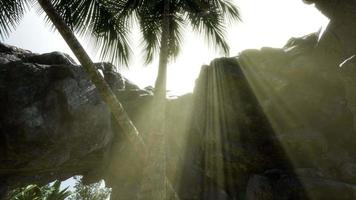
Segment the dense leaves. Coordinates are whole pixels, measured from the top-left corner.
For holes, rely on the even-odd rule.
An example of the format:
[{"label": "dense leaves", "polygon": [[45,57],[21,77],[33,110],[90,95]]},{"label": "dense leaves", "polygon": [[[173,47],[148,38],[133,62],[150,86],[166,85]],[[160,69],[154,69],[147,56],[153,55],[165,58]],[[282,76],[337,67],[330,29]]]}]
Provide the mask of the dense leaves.
[{"label": "dense leaves", "polygon": [[[101,49],[101,56],[106,59],[110,58],[113,61],[119,61],[126,65],[130,57],[131,50],[128,37],[134,20],[138,21],[142,35],[146,57],[146,63],[151,62],[158,51],[160,47],[160,40],[163,26],[164,0],[99,0],[95,1],[89,0],[54,0],[54,4],[63,19],[75,30],[83,35],[90,35],[94,36],[97,46]],[[181,47],[182,37],[182,30],[189,23],[194,30],[204,35],[209,42],[222,49],[224,53],[228,54],[229,50],[228,44],[224,38],[227,22],[239,21],[239,13],[237,9],[230,0],[169,0],[170,6],[168,17],[170,25],[169,40],[169,51],[168,55],[173,58],[177,56]]]},{"label": "dense leaves", "polygon": [[71,194],[72,193],[68,191],[68,187],[62,190],[60,188],[61,182],[59,181],[55,181],[54,183],[50,185],[46,185],[41,187],[36,185],[29,185],[26,187],[16,189],[12,191],[9,195],[9,199],[12,200],[63,200],[70,196]]},{"label": "dense leaves", "polygon": [[239,13],[236,7],[228,0],[170,0],[169,13],[168,15],[163,15],[164,11],[164,4],[165,0],[143,0],[138,12],[138,17],[146,46],[145,45],[146,55],[146,61],[151,61],[160,44],[159,36],[162,31],[164,17],[169,17],[170,26],[169,29],[169,57],[175,57],[178,55],[181,45],[182,38],[181,36],[182,28],[186,25],[190,24],[194,30],[205,35],[208,41],[222,49],[224,53],[228,54],[229,50],[228,44],[224,38],[227,24],[227,20],[232,21],[239,21]]},{"label": "dense leaves", "polygon": [[[163,23],[163,12],[165,0],[53,0],[52,2],[60,15],[71,28],[82,36],[89,36],[94,41],[96,49],[100,49],[101,57],[110,61],[127,65],[132,51],[130,45],[129,37],[132,27],[133,21],[138,20],[142,35],[146,57],[146,63],[151,62],[153,58],[157,53],[159,49]],[[181,46],[183,27],[188,24],[196,31],[204,35],[208,42],[221,48],[224,53],[228,54],[229,48],[224,37],[224,33],[228,20],[230,22],[239,20],[239,13],[237,9],[233,4],[231,0],[169,0],[170,5],[169,14],[170,29],[169,38],[169,57],[177,57]],[[5,37],[12,31],[22,18],[29,0],[2,0],[0,3],[0,36]]]},{"label": "dense leaves", "polygon": [[[94,42],[94,47],[100,50],[102,58],[118,64],[122,64],[127,65],[132,51],[129,43],[128,36],[130,32],[130,22],[132,17],[129,10],[130,4],[123,1],[115,1],[99,0],[54,0],[53,3],[60,16],[66,21],[69,26],[82,36],[90,37]],[[117,14],[118,11],[122,12],[125,11],[125,14]]]}]

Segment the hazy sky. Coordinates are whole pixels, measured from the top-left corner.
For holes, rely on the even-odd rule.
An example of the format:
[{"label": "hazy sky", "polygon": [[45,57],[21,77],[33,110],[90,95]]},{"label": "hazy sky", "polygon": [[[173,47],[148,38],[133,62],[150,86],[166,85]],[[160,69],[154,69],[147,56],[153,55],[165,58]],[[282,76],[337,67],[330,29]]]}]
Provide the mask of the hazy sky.
[{"label": "hazy sky", "polygon": [[[318,31],[321,27],[326,25],[328,21],[323,15],[312,6],[303,4],[301,0],[235,0],[236,5],[240,8],[241,15],[243,22],[229,26],[227,30],[227,36],[231,49],[230,56],[234,56],[244,49],[259,48],[264,46],[275,47],[282,47],[289,38],[299,36]],[[181,94],[192,90],[194,81],[199,73],[200,67],[204,64],[208,64],[212,59],[222,56],[219,52],[207,45],[203,37],[193,33],[188,27],[184,34],[182,51],[177,60],[169,65],[168,78],[168,88],[175,94]],[[25,16],[21,23],[5,42],[6,43],[30,50],[37,53],[44,53],[54,51],[61,51],[73,55],[66,44],[58,34],[51,31],[48,25],[44,23],[43,16],[38,16],[34,10],[30,10]],[[137,84],[142,87],[153,84],[156,76],[157,66],[157,60],[148,66],[144,66],[141,53],[140,40],[136,40],[132,39],[135,54],[129,66],[130,70],[123,70],[124,75]],[[83,45],[88,51],[94,61],[100,61],[94,52],[85,41],[81,40]],[[132,38],[137,38],[138,32],[133,30],[135,37]]]}]

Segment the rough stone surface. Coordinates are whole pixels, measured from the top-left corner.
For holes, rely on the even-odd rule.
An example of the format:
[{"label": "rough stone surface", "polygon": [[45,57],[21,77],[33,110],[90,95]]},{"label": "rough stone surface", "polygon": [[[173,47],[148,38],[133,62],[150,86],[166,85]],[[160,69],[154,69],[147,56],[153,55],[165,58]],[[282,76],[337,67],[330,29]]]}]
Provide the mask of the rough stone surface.
[{"label": "rough stone surface", "polygon": [[[112,125],[110,112],[106,106],[101,100],[94,86],[86,75],[82,67],[78,65],[68,56],[62,53],[56,52],[44,54],[36,54],[14,47],[0,44],[0,175],[1,183],[5,183],[11,188],[31,183],[47,183],[57,179],[63,180],[77,174],[85,175],[100,167],[104,161],[105,155],[109,152],[115,135],[120,135],[120,130],[114,129]],[[113,66],[108,63],[100,63],[96,66],[102,70],[106,80],[124,103],[124,105],[135,120],[138,107],[149,101],[151,93],[140,89],[114,71]],[[94,178],[87,175],[86,180]],[[104,178],[101,174],[99,178]]]},{"label": "rough stone surface", "polygon": [[[328,1],[321,1],[316,5],[324,12],[334,11],[338,15],[330,15],[331,23],[322,36],[317,33],[298,38],[291,38],[282,49],[268,48],[242,51],[236,58],[215,59],[210,65],[203,67],[193,94],[194,98],[192,124],[189,134],[189,150],[186,156],[186,166],[198,169],[194,173],[188,169],[184,171],[182,185],[189,185],[191,192],[183,199],[205,199],[204,195],[208,193],[212,196],[218,193],[217,188],[224,188],[231,199],[354,199],[354,178],[356,158],[354,141],[356,141],[355,124],[355,98],[355,57],[343,61],[356,52],[352,49],[356,47],[352,39],[348,40],[356,32],[354,27],[355,17],[351,16],[354,5],[350,2],[336,1],[341,4],[333,7],[326,5]],[[197,177],[196,184],[189,181],[191,177]],[[201,186],[193,187],[190,183]],[[342,21],[346,16],[351,18]]]}]

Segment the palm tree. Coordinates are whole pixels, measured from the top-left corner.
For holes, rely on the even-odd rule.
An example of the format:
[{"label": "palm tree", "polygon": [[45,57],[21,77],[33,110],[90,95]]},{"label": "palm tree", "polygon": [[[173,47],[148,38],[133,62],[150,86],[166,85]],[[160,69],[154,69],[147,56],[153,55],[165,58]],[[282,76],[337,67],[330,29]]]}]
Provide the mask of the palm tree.
[{"label": "palm tree", "polygon": [[[70,28],[76,28],[71,21],[61,18],[61,15],[57,11],[63,12],[67,8],[59,6],[66,4],[58,4],[61,1],[53,1],[57,4],[57,8],[55,8],[50,0],[36,0],[54,26],[59,32],[87,72],[90,78],[96,87],[103,100],[110,109],[116,122],[122,129],[128,141],[132,145],[132,149],[136,154],[136,159],[145,160],[146,156],[146,147],[136,128],[131,121],[123,107],[101,75],[96,69],[92,61],[79,42]],[[0,12],[0,37],[6,37],[20,20],[24,13],[28,4],[28,0],[1,0],[0,5],[2,12]],[[113,31],[105,34],[101,34],[97,41],[98,43],[103,42],[104,46],[112,48],[103,48],[106,49],[111,49],[116,48],[110,53],[115,53],[123,62],[127,62],[128,56],[129,48],[126,42],[124,31],[121,35],[119,30],[125,30],[125,26],[116,22],[113,25]],[[108,16],[106,11],[100,4],[96,4],[99,8],[99,13]],[[106,18],[97,17],[96,12],[89,14],[94,17],[89,19],[108,19]],[[98,1],[86,0],[89,6]],[[102,54],[104,56],[109,52],[104,50]],[[80,25],[85,24],[83,21],[78,26],[80,30]],[[115,38],[114,41],[107,39],[109,38]],[[85,21],[85,18],[79,18]],[[63,0],[65,3],[67,0]]]},{"label": "palm tree", "polygon": [[[167,68],[169,60],[178,56],[180,49],[182,37],[182,29],[186,24],[190,24],[194,30],[205,35],[208,40],[223,50],[224,53],[228,54],[229,48],[224,37],[224,31],[226,26],[225,19],[235,21],[239,21],[239,13],[236,7],[228,0],[142,0],[137,12],[138,19],[145,43],[146,63],[150,63],[159,50],[159,60],[158,73],[155,84],[155,101],[153,107],[154,110],[153,119],[154,130],[162,137],[159,140],[155,141],[151,150],[156,157],[157,163],[161,163],[161,165],[152,164],[161,169],[156,169],[156,171],[163,171],[165,167],[165,152],[159,149],[157,143],[164,143],[165,139],[165,124],[160,122],[165,120],[166,104],[165,100],[166,96]],[[169,192],[164,190],[167,186],[163,175],[157,178],[157,185],[161,184],[164,192],[165,193]],[[163,198],[167,198],[167,196],[163,196]]]},{"label": "palm tree", "polygon": [[127,64],[131,52],[127,36],[130,32],[132,18],[137,18],[141,29],[146,57],[146,64],[150,63],[157,54],[159,54],[159,70],[155,85],[156,95],[166,96],[166,79],[167,65],[170,59],[177,57],[180,51],[182,36],[182,28],[188,24],[196,31],[202,34],[207,38],[208,42],[220,48],[225,54],[229,54],[229,47],[224,37],[224,33],[228,22],[235,22],[240,20],[238,10],[231,0],[103,0],[99,1],[87,0],[53,0],[57,10],[61,10],[60,15],[67,23],[76,28],[77,31],[83,34],[90,32],[94,34],[99,47],[102,47],[102,57],[109,58],[118,63]]},{"label": "palm tree", "polygon": [[[117,122],[123,130],[130,142],[135,145],[138,152],[138,156],[143,156],[145,152],[141,150],[144,148],[144,144],[136,128],[128,116],[122,105],[98,71],[96,69],[92,61],[86,52],[77,39],[72,31],[67,24],[61,17],[57,12],[50,0],[37,0],[37,1],[48,17],[58,31],[71,49],[82,65],[86,70],[88,74],[104,101],[109,107],[113,115]],[[120,54],[124,59],[124,54]]]},{"label": "palm tree", "polygon": [[[96,69],[92,61],[84,49],[81,45],[68,25],[68,21],[63,20],[57,11],[64,11],[65,7],[59,7],[55,8],[50,0],[37,0],[38,3],[55,27],[60,33],[79,61],[86,70],[93,83],[96,87],[103,100],[109,107],[117,123],[120,125],[129,141],[137,147],[135,148],[138,152],[138,156],[144,156],[144,145],[142,139],[140,138],[137,130],[128,116],[123,107],[103,78]],[[2,11],[0,13],[0,36],[3,38],[7,36],[14,28],[21,19],[25,12],[30,0],[0,0],[0,7]],[[122,27],[118,27],[116,22],[115,24],[115,36],[109,34],[108,38],[115,37],[115,42],[110,41],[106,43],[111,49],[115,47],[114,51],[118,57],[115,57],[125,62],[126,62],[128,58],[129,47],[128,46],[124,34],[120,35],[120,31]],[[98,2],[96,1],[86,0],[89,2]],[[103,54],[104,55],[108,54],[105,50]],[[53,1],[58,4],[59,1]],[[110,40],[101,40],[105,42]],[[65,2],[68,0],[62,0]]]},{"label": "palm tree", "polygon": [[[205,35],[208,40],[223,50],[224,54],[228,54],[229,48],[224,37],[224,31],[226,27],[227,21],[239,21],[239,10],[234,6],[230,0],[104,0],[99,2],[87,0],[82,1],[76,0],[66,2],[62,0],[57,5],[63,8],[67,8],[65,12],[61,12],[63,19],[77,27],[82,32],[88,31],[87,26],[94,33],[106,50],[107,55],[113,58],[119,58],[119,55],[115,55],[115,50],[107,50],[116,46],[108,44],[116,44],[121,40],[114,35],[126,35],[129,29],[120,29],[116,28],[117,25],[130,26],[129,19],[133,17],[137,17],[145,43],[146,63],[150,63],[159,50],[159,61],[158,74],[155,85],[155,99],[153,107],[152,124],[152,129],[155,135],[161,137],[159,140],[149,142],[151,148],[149,153],[156,158],[150,158],[151,162],[146,168],[151,167],[155,172],[151,172],[149,186],[161,185],[161,192],[155,188],[145,189],[148,191],[159,191],[155,194],[149,194],[156,198],[165,195],[165,191],[166,178],[162,173],[165,167],[164,161],[165,153],[163,148],[165,139],[164,123],[165,111],[167,65],[170,59],[174,58],[178,55],[181,44],[181,38],[182,27],[187,23],[191,25],[194,30]],[[156,175],[156,183],[152,183],[152,174]]]},{"label": "palm tree", "polygon": [[153,1],[148,0],[143,1],[138,13],[139,22],[146,46],[146,62],[150,62],[159,48],[159,67],[158,74],[155,85],[156,90],[156,94],[162,98],[166,97],[167,64],[171,58],[175,58],[179,54],[182,38],[182,28],[186,24],[190,24],[194,31],[204,34],[208,41],[222,49],[225,54],[229,54],[229,47],[224,37],[224,32],[228,21],[234,22],[240,20],[238,10],[230,0],[157,0]]}]

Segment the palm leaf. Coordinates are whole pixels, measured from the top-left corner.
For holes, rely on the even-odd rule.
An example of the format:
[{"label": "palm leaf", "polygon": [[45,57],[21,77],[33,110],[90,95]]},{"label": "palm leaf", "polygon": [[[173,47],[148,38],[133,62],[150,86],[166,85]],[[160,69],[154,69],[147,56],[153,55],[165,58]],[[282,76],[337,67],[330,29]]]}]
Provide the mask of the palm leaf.
[{"label": "palm leaf", "polygon": [[11,200],[40,200],[42,197],[42,192],[40,188],[36,185],[28,185],[27,187],[19,189],[18,193],[17,193],[11,197]]},{"label": "palm leaf", "polygon": [[240,16],[237,7],[229,0],[208,0],[210,1],[202,0],[180,0],[179,3],[181,8],[181,12],[185,13],[187,17],[187,21],[189,21],[194,30],[204,35],[210,45],[219,47],[225,54],[229,54],[229,46],[225,39],[225,32],[227,24],[226,21],[232,22],[240,20]]},{"label": "palm leaf", "polygon": [[[122,65],[127,66],[132,52],[129,42],[128,36],[130,32],[131,10],[135,8],[140,1],[141,0],[131,0],[127,1],[121,0],[53,0],[53,4],[61,17],[68,25],[73,30],[81,36],[94,43],[94,49],[100,51],[100,57],[105,60],[112,62],[117,65]],[[48,18],[45,19],[50,24]],[[125,9],[125,12],[121,12]]]},{"label": "palm leaf", "polygon": [[239,11],[238,10],[238,9],[231,0],[212,0],[210,1],[211,5],[215,6],[220,10],[221,10],[223,14],[224,14],[226,19],[232,21],[239,21],[241,20]]},{"label": "palm leaf", "polygon": [[182,41],[182,26],[184,26],[184,20],[181,15],[177,14],[173,15],[171,15],[170,20],[169,39],[169,45],[168,43],[169,49],[169,57],[176,58],[178,55],[179,54]]},{"label": "palm leaf", "polygon": [[131,26],[128,19],[124,18],[114,19],[106,19],[102,18],[102,22],[96,26],[93,34],[96,39],[95,42],[97,47],[101,48],[101,58],[108,60],[116,64],[122,64],[127,66],[132,52],[128,36],[130,33],[130,28]]},{"label": "palm leaf", "polygon": [[144,46],[145,59],[145,63],[147,64],[151,62],[153,58],[157,53],[159,48],[159,44],[161,35],[162,13],[158,8],[162,7],[162,1],[158,1],[154,3],[149,3],[149,1],[144,1],[140,8],[137,12],[137,16],[141,31],[143,37],[143,41],[142,42]]},{"label": "palm leaf", "polygon": [[0,16],[0,37],[3,39],[7,37],[8,37],[9,33],[16,27],[22,18],[26,10],[27,6],[27,0],[1,0],[0,3],[0,9],[1,7]]},{"label": "palm leaf", "polygon": [[198,13],[191,13],[191,12],[187,14],[187,17],[191,23],[193,30],[197,31],[205,36],[209,44],[212,44],[222,49],[222,50],[225,54],[229,54],[229,47],[225,39],[225,31],[226,27],[224,22],[223,20],[223,16],[216,7],[214,8],[209,10],[208,12],[204,12],[204,14]]},{"label": "palm leaf", "polygon": [[62,190],[60,190],[61,181],[55,181],[53,185],[49,188],[51,188],[51,190],[45,199],[46,200],[64,200],[72,194],[70,193],[72,192],[68,191],[68,187]]}]

